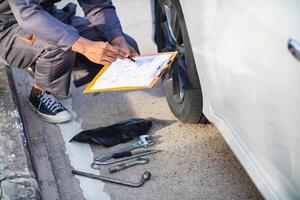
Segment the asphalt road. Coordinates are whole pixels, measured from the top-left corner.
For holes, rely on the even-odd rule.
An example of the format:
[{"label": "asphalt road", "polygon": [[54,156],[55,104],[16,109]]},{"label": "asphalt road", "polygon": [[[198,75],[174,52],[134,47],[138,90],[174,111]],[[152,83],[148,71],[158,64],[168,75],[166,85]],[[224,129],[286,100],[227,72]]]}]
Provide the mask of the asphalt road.
[{"label": "asphalt road", "polygon": [[[95,200],[99,199],[126,200],[138,199],[143,200],[179,200],[186,199],[190,200],[207,199],[263,199],[244,170],[223,139],[221,135],[213,125],[189,125],[181,123],[173,116],[167,104],[162,88],[160,84],[151,90],[123,92],[109,92],[101,93],[95,96],[81,93],[84,88],[76,89],[72,86],[72,98],[62,101],[73,113],[76,117],[72,122],[56,126],[43,123],[28,108],[26,104],[27,93],[30,89],[31,78],[25,73],[18,70],[14,70],[15,81],[20,97],[23,111],[29,132],[32,145],[32,153],[38,170],[44,169],[46,171],[38,173],[41,177],[48,173],[48,180],[40,178],[40,183],[44,183],[42,187],[45,192],[53,179],[58,188],[53,187],[53,192],[58,191],[61,199],[82,199]],[[124,120],[137,117],[146,118],[152,117],[156,119],[152,132],[159,142],[154,148],[164,150],[162,153],[150,156],[150,163],[142,166],[137,166],[122,172],[113,175],[115,178],[136,181],[145,170],[152,171],[152,179],[140,188],[129,188],[91,180],[79,177],[74,178],[69,171],[73,168],[98,173],[89,166],[93,156],[102,154],[111,150],[100,146],[92,146],[68,142],[70,138],[81,130],[109,125]],[[152,31],[150,4],[148,0],[114,0],[115,4],[125,32],[134,37],[138,42],[142,53],[151,53],[157,51],[151,39]],[[47,167],[43,167],[47,161],[42,161],[45,157],[43,151],[50,155],[50,163],[54,175],[50,177]],[[100,171],[100,175],[109,175],[107,167],[103,167]],[[167,126],[163,126],[163,120],[173,120],[174,122]],[[49,192],[46,199],[52,199]],[[42,136],[45,140],[39,140]]]}]

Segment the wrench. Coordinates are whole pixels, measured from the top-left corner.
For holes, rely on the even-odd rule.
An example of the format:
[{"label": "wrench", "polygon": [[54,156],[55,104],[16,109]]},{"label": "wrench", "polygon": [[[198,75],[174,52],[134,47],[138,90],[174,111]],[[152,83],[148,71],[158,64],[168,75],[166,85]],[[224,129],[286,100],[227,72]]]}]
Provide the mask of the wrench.
[{"label": "wrench", "polygon": [[155,143],[152,139],[152,137],[148,135],[142,135],[138,138],[140,139],[136,141],[124,148],[122,148],[118,150],[112,152],[99,157],[94,158],[94,161],[102,162],[106,161],[110,159],[115,155],[113,154],[120,153],[130,151],[137,148],[147,148]]},{"label": "wrench", "polygon": [[116,166],[114,166],[110,168],[109,167],[109,172],[111,173],[115,173],[128,168],[136,165],[147,164],[149,162],[149,158],[139,157],[141,158],[138,158],[132,161],[125,163],[120,164]]},{"label": "wrench", "polygon": [[96,170],[99,170],[99,166],[104,165],[109,165],[119,163],[124,161],[133,160],[133,159],[148,155],[149,155],[157,153],[162,152],[162,150],[146,150],[140,153],[135,154],[130,157],[126,158],[119,159],[103,162],[94,161],[91,165],[91,169],[92,168]]},{"label": "wrench", "polygon": [[94,174],[84,172],[76,170],[72,170],[72,172],[73,174],[82,176],[90,178],[104,181],[121,185],[132,187],[139,187],[141,186],[147,181],[151,178],[151,173],[149,171],[145,171],[142,176],[141,180],[138,182],[134,183],[120,180],[111,178],[109,177],[101,176]]}]

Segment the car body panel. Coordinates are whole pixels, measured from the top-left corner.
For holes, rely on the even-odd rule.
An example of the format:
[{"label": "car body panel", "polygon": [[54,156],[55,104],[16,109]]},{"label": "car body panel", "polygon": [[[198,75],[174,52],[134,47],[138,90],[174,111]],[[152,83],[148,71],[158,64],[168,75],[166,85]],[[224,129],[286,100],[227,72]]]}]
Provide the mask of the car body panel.
[{"label": "car body panel", "polygon": [[254,0],[250,1],[242,0],[180,0],[188,31],[191,42],[203,93],[203,112],[210,121],[215,124],[258,188],[266,199],[300,199],[300,104],[300,94],[299,90],[300,82],[300,64],[290,53],[287,48],[287,43],[290,38],[300,41],[300,28],[299,24],[300,18],[300,1],[294,0],[268,0],[262,1]]}]

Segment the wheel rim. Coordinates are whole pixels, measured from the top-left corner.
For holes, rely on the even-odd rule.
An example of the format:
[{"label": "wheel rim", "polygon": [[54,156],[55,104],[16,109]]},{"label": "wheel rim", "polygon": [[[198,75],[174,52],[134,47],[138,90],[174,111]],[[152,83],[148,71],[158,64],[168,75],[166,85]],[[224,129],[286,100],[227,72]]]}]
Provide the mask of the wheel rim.
[{"label": "wheel rim", "polygon": [[177,51],[178,53],[176,58],[172,65],[170,72],[168,72],[172,75],[168,77],[167,82],[173,89],[172,94],[173,92],[173,101],[179,103],[183,102],[185,95],[186,66],[185,57],[185,48],[182,35],[182,30],[179,21],[177,13],[175,8],[171,1],[166,1],[161,4],[162,12],[161,20],[161,25],[162,29],[165,39],[165,47],[162,51]]}]

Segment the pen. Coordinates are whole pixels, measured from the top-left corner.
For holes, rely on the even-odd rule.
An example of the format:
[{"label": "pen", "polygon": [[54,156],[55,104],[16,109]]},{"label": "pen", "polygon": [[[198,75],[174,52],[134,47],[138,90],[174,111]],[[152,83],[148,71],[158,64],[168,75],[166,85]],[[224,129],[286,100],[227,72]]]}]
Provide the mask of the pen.
[{"label": "pen", "polygon": [[129,56],[127,58],[131,60],[132,62],[137,63],[136,60]]}]

